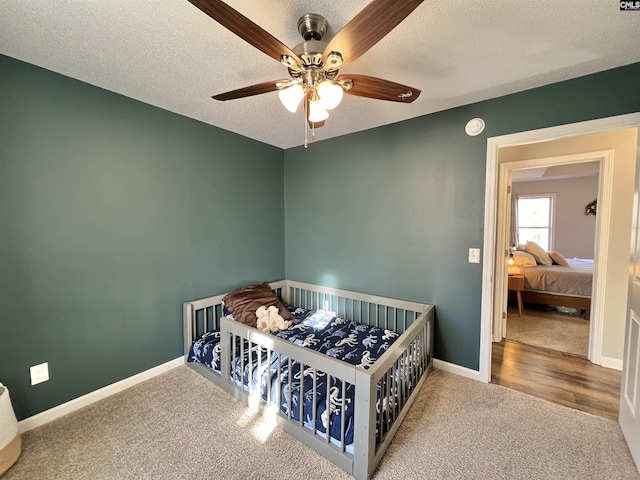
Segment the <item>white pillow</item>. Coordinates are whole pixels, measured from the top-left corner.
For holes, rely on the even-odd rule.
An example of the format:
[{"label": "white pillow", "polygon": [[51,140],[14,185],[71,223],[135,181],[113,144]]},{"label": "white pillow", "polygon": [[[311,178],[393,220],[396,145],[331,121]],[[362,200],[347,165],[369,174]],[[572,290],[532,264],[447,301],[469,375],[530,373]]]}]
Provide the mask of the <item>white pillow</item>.
[{"label": "white pillow", "polygon": [[547,252],[552,259],[554,264],[556,264],[562,266],[569,266],[569,264],[567,260],[561,253],[553,251],[549,251],[551,252]]},{"label": "white pillow", "polygon": [[514,266],[523,267],[528,267],[537,265],[535,258],[530,254],[526,252],[522,251],[514,251],[513,254]]},{"label": "white pillow", "polygon": [[525,244],[525,248],[527,252],[531,254],[535,259],[538,264],[549,266],[553,264],[553,260],[551,258],[544,249],[534,242],[529,241]]}]

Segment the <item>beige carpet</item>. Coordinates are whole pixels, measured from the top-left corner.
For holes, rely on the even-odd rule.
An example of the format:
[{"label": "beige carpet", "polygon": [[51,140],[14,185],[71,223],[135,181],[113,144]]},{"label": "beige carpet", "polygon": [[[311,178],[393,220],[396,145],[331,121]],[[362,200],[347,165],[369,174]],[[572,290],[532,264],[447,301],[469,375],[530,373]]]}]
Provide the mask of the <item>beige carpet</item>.
[{"label": "beige carpet", "polygon": [[538,310],[525,308],[522,317],[518,316],[517,308],[509,307],[507,319],[507,326],[506,339],[526,344],[578,355],[586,357],[588,353],[589,331],[589,322],[582,317],[551,311]]},{"label": "beige carpet", "polygon": [[[187,367],[180,367],[25,434],[23,455],[1,480],[204,479],[347,479],[351,477],[277,428],[271,432],[241,404]],[[436,370],[427,380],[374,477],[381,480],[398,479],[640,479],[619,428],[615,422],[573,410],[491,384],[484,384]]]}]

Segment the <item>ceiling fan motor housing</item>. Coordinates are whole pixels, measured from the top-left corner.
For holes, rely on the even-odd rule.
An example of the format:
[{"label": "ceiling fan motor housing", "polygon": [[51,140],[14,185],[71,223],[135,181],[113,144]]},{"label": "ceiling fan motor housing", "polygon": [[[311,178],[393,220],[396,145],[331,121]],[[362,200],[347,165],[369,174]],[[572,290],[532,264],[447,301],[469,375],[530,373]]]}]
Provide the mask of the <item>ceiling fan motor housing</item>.
[{"label": "ceiling fan motor housing", "polygon": [[[322,59],[328,43],[320,40],[324,37],[328,28],[328,23],[325,18],[318,14],[305,14],[298,20],[298,29],[305,41],[295,46],[292,50],[303,62],[303,66],[301,70],[294,68],[289,68],[289,72],[292,78],[299,78],[310,74],[314,77],[319,76],[323,78],[316,78],[318,81],[324,78],[332,79],[336,77],[338,72],[338,68],[342,60],[337,52],[332,52],[325,64]],[[334,56],[338,55],[337,62]]]},{"label": "ceiling fan motor housing", "polygon": [[[328,43],[320,41],[325,35],[328,28],[328,22],[324,17],[318,14],[308,13],[298,19],[298,30],[305,41],[295,46],[292,50],[303,62],[305,67],[322,67],[322,59],[323,53]],[[290,72],[292,76],[296,77],[295,73]]]},{"label": "ceiling fan motor housing", "polygon": [[299,56],[306,66],[314,65],[319,67],[322,63],[322,58],[324,50],[327,44],[323,42],[315,40],[309,40],[299,44],[292,48],[292,51]]},{"label": "ceiling fan motor housing", "polygon": [[318,14],[307,13],[298,20],[298,31],[306,41],[311,40],[321,40],[324,36],[328,28],[328,22],[324,17]]}]

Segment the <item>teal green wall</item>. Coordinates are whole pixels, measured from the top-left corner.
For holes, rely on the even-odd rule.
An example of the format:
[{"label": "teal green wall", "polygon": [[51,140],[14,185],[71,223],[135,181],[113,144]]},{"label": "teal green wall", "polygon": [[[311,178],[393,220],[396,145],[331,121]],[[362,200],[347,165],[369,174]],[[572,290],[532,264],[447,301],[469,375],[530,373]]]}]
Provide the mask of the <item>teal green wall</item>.
[{"label": "teal green wall", "polygon": [[[182,355],[181,302],[222,292],[256,280],[276,280],[284,277],[283,151],[275,148],[0,55],[0,381],[8,385],[19,418],[27,417]],[[50,381],[34,386],[29,385],[29,366],[49,361]]]},{"label": "teal green wall", "polygon": [[[297,148],[285,150],[285,175],[286,273],[288,279],[315,283],[436,304],[435,357],[476,370],[479,366],[480,315],[481,308],[482,264],[468,264],[468,248],[483,246],[484,197],[487,138],[517,132],[640,111],[640,63],[620,68],[337,138],[311,144],[308,149]],[[481,116],[488,126],[479,137],[468,137],[464,131],[466,121]]]}]

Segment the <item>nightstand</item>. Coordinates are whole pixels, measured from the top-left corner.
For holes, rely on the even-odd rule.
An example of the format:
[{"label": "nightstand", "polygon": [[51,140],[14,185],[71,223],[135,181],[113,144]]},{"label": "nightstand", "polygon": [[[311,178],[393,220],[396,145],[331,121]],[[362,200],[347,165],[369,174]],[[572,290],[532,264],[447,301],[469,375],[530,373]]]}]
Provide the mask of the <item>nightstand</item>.
[{"label": "nightstand", "polygon": [[518,305],[519,316],[522,316],[522,311],[523,309],[521,292],[524,290],[524,277],[521,275],[508,275],[508,290],[517,292],[516,293]]}]

